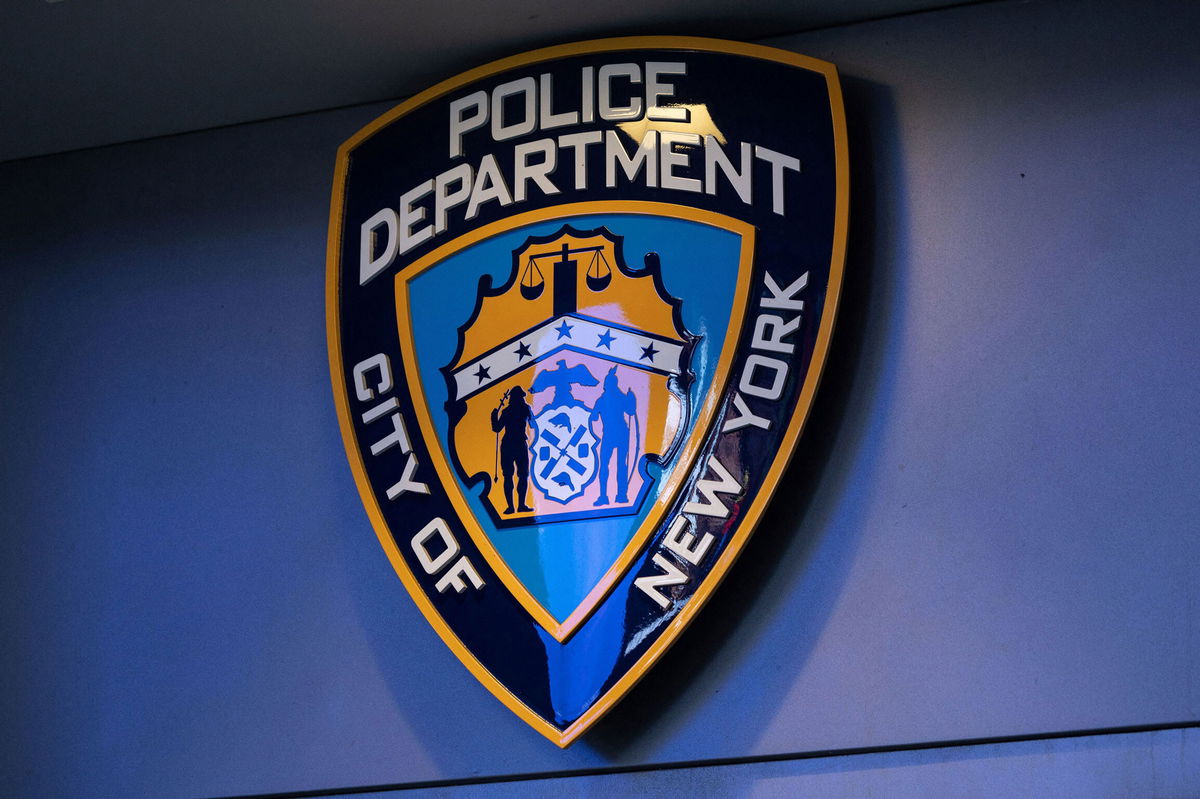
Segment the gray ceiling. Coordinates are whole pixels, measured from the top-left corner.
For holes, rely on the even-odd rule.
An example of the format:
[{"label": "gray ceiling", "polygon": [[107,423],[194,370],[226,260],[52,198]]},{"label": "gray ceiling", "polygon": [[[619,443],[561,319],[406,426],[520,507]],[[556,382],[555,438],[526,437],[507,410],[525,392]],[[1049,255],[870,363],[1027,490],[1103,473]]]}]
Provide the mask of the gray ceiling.
[{"label": "gray ceiling", "polygon": [[533,47],[601,36],[662,33],[715,36],[744,40],[947,5],[946,0],[614,0],[593,3],[520,0],[487,3],[474,0],[208,0],[2,0],[0,16],[0,161],[339,106],[402,97],[467,67]]}]

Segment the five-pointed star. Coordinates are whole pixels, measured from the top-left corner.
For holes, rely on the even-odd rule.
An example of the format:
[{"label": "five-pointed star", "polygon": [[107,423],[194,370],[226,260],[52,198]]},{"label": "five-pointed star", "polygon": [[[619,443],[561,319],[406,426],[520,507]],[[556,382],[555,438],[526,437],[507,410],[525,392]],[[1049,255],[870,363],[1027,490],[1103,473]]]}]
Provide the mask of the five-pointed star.
[{"label": "five-pointed star", "polygon": [[599,335],[599,340],[597,346],[601,346],[611,350],[611,344],[615,338],[610,331],[606,330]]},{"label": "five-pointed star", "polygon": [[527,357],[531,357],[531,351],[528,345],[526,345],[523,341],[518,343],[518,347],[514,352],[518,357],[519,361]]},{"label": "five-pointed star", "polygon": [[472,375],[477,377],[479,383],[482,383],[486,379],[490,379],[489,369],[485,367],[481,363],[478,368]]},{"label": "five-pointed star", "polygon": [[554,330],[558,333],[558,340],[565,338],[571,338],[571,331],[573,326],[569,325],[565,319],[564,319],[561,325]]},{"label": "five-pointed star", "polygon": [[649,346],[642,348],[642,354],[639,358],[652,361],[654,356],[658,351],[652,342]]}]

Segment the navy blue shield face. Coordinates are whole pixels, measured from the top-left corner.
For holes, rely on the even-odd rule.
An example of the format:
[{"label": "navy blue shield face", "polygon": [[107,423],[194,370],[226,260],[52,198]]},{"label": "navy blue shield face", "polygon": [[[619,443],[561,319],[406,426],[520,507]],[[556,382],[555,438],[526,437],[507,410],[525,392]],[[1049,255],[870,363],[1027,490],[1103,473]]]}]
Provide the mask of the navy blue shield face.
[{"label": "navy blue shield face", "polygon": [[341,147],[335,178],[328,263],[328,325],[333,384],[347,451],[367,512],[396,571],[433,627],[477,678],[519,716],[562,747],[574,740],[632,687],[712,594],[756,523],[800,434],[828,348],[844,258],[848,191],[844,123],[836,74],[829,64],[765,48],[706,40],[620,39],[542,50],[443,82],[378,119]]}]

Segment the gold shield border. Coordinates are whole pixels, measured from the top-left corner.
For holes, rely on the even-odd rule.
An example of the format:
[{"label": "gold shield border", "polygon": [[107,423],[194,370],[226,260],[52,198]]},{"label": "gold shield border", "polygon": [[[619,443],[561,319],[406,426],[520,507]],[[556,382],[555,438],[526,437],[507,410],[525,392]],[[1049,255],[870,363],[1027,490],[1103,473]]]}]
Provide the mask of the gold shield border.
[{"label": "gold shield border", "polygon": [[[465,528],[491,568],[527,612],[556,640],[563,644],[585,622],[624,575],[660,523],[690,471],[724,393],[746,311],[753,260],[755,227],[729,216],[677,204],[643,201],[608,200],[565,204],[514,215],[462,235],[401,269],[395,276],[396,316],[406,377],[420,428],[442,485]],[[516,576],[476,520],[441,446],[424,392],[411,324],[408,282],[450,256],[492,236],[533,223],[593,214],[636,214],[684,219],[740,234],[741,240],[737,279],[727,334],[714,371],[714,380],[698,409],[693,430],[645,519],[614,562],[576,608],[561,623],[551,615]]]},{"label": "gold shield border", "polygon": [[[844,274],[849,220],[849,160],[844,104],[836,67],[831,63],[775,48],[700,37],[650,37],[600,39],[539,49],[486,64],[446,80],[414,96],[372,121],[340,146],[336,157],[327,245],[326,298],[327,334],[333,392],[343,440],[359,494],[378,538],[405,587],[428,622],[456,656],[486,688],[519,717],[560,748],[568,746],[609,711],[661,657],[711,597],[753,533],[795,449],[811,408],[826,362]],[[339,299],[340,256],[345,186],[350,152],[384,126],[443,95],[488,76],[518,67],[570,56],[637,49],[715,52],[771,61],[822,74],[827,81],[834,138],[836,179],[835,218],[826,303],[809,369],[777,454],[763,479],[762,486],[722,554],[686,604],[639,660],[575,722],[560,730],[536,714],[489,672],[455,635],[430,602],[406,564],[388,528],[367,477],[361,453],[353,432],[341,353]]]}]

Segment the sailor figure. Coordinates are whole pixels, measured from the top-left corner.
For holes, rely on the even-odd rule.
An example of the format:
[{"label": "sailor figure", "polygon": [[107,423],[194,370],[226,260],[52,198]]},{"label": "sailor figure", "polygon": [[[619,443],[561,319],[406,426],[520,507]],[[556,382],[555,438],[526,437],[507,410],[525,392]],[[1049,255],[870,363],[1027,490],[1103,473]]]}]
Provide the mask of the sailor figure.
[{"label": "sailor figure", "polygon": [[607,374],[604,380],[602,393],[596,402],[589,419],[589,426],[598,419],[601,423],[603,431],[599,447],[599,467],[600,495],[594,506],[609,504],[608,493],[608,465],[615,452],[616,458],[617,503],[626,503],[630,474],[628,462],[630,435],[630,426],[625,417],[630,415],[634,424],[637,424],[635,395],[630,391],[622,391],[619,386],[615,366]]},{"label": "sailor figure", "polygon": [[503,513],[513,514],[513,473],[516,472],[517,482],[518,512],[531,512],[532,508],[525,503],[528,489],[529,457],[528,442],[526,430],[532,419],[532,410],[525,400],[526,392],[519,386],[515,386],[506,392],[500,406],[491,412],[491,426],[494,432],[504,431],[499,444],[499,457],[507,506]]}]

